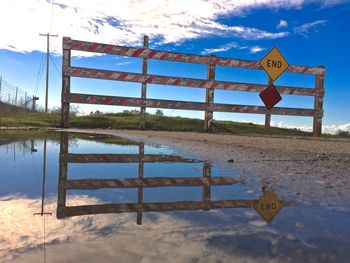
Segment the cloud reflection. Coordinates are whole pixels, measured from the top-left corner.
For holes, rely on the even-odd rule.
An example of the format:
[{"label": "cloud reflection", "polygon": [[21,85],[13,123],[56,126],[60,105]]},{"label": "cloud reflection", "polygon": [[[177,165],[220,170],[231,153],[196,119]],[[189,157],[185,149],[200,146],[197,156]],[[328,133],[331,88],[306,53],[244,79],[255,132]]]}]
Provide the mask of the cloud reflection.
[{"label": "cloud reflection", "polygon": [[[270,227],[253,224],[246,225],[247,217],[234,213],[230,216],[237,217],[234,224],[202,224],[195,224],[190,220],[178,217],[171,213],[152,213],[144,217],[146,224],[138,227],[135,223],[135,214],[109,214],[75,217],[64,220],[57,220],[55,215],[56,201],[53,197],[47,199],[45,210],[54,214],[45,218],[45,233],[47,262],[76,262],[77,260],[85,262],[109,262],[118,258],[118,262],[166,262],[172,259],[176,262],[231,262],[232,256],[214,246],[210,247],[206,241],[213,237],[227,235],[231,236],[266,232],[270,235],[276,235],[275,231]],[[43,262],[44,217],[38,216],[33,216],[33,212],[39,211],[41,205],[40,200],[35,200],[24,197],[10,197],[0,198],[0,231],[2,235],[0,239],[0,258],[6,262]],[[91,202],[100,203],[96,198],[85,196],[71,196],[70,200],[72,204]],[[211,221],[218,221],[226,216],[219,210],[204,212]],[[239,221],[246,226],[239,229]],[[251,218],[252,222],[257,219]]]}]

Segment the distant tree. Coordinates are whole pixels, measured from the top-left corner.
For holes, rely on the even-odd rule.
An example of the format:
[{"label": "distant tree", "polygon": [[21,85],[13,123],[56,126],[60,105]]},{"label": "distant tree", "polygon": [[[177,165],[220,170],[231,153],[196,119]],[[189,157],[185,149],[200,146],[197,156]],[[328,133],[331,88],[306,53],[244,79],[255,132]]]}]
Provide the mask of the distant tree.
[{"label": "distant tree", "polygon": [[158,109],[157,108],[155,115],[160,116],[164,116],[164,114],[162,110]]},{"label": "distant tree", "polygon": [[345,131],[339,130],[338,131],[337,135],[343,137],[350,137],[350,135],[349,131]]},{"label": "distant tree", "polygon": [[70,109],[69,111],[70,115],[75,116],[79,114],[80,112],[80,107],[77,105],[70,105]]},{"label": "distant tree", "polygon": [[50,109],[51,114],[52,113],[60,113],[61,112],[61,108],[62,107],[56,106]]}]

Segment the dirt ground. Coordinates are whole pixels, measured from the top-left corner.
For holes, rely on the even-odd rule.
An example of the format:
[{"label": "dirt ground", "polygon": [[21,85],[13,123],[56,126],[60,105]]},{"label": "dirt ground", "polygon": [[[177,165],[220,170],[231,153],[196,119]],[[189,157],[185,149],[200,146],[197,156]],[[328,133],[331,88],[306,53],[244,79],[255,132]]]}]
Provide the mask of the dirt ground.
[{"label": "dirt ground", "polygon": [[266,187],[277,192],[285,198],[293,198],[306,205],[319,205],[350,211],[350,140],[299,138],[291,137],[283,138],[260,136],[247,136],[212,134],[185,132],[143,131],[119,130],[83,130],[71,129],[69,131],[81,131],[102,134],[112,134],[147,143],[166,144],[174,147],[182,152],[186,152],[198,158],[209,161],[214,165],[231,169],[236,173],[239,172],[242,179],[251,180],[253,176],[260,186]]}]

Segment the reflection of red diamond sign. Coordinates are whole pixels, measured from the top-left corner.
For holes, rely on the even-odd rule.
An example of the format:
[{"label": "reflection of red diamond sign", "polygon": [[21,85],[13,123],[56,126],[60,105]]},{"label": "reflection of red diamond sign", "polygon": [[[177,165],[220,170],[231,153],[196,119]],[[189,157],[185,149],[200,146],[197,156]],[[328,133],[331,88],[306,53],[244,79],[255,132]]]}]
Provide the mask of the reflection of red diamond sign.
[{"label": "reflection of red diamond sign", "polygon": [[275,106],[282,98],[274,85],[269,85],[266,89],[262,91],[259,95],[268,110],[269,110]]}]

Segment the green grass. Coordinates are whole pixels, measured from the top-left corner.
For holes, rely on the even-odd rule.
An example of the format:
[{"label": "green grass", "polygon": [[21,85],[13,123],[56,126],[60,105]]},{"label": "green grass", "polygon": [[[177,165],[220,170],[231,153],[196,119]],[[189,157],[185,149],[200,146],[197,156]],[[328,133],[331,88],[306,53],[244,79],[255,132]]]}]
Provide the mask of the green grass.
[{"label": "green grass", "polygon": [[[13,141],[32,139],[46,139],[50,140],[59,141],[60,139],[60,133],[53,131],[49,131],[41,129],[32,130],[13,129],[9,130],[0,130],[0,145]],[[101,135],[81,133],[70,133],[68,137],[72,138],[88,140],[97,141],[109,144],[130,145],[138,145],[138,143],[123,138],[110,135]]]},{"label": "green grass", "polygon": [[[81,116],[72,116],[70,120],[70,126],[76,128],[97,128],[106,129],[110,128],[115,129],[139,129],[139,114],[121,113],[116,114],[108,114]],[[278,135],[301,136],[311,136],[312,134],[308,132],[304,132],[296,129],[286,129],[271,127],[267,133],[263,125],[258,125],[250,123],[243,123],[228,121],[215,121],[213,123],[213,133],[219,133],[242,134],[261,134]],[[146,130],[173,131],[188,131],[203,132],[204,120],[178,117],[173,117],[153,115],[146,115]],[[28,113],[26,114],[8,115],[0,117],[0,125],[6,127],[21,127],[25,126],[38,127],[60,127],[60,113],[51,113],[47,114],[43,113]]]}]

